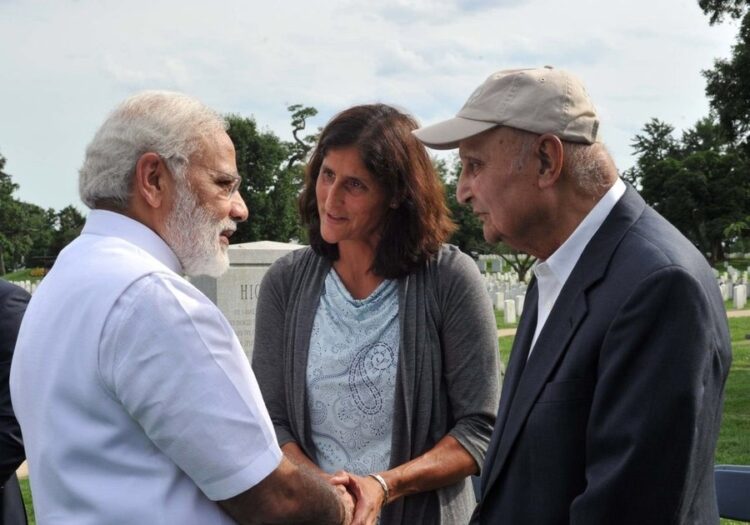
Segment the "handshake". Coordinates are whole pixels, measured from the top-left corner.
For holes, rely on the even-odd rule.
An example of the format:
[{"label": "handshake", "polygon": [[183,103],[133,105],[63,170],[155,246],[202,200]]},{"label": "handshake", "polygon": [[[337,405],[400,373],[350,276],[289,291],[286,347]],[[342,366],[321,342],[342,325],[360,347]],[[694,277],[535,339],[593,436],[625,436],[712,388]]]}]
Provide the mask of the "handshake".
[{"label": "handshake", "polygon": [[372,474],[363,477],[344,471],[339,471],[331,475],[324,475],[328,482],[333,485],[342,503],[343,511],[342,525],[369,525],[377,523],[382,507],[389,502],[389,488],[383,477],[377,474]]}]

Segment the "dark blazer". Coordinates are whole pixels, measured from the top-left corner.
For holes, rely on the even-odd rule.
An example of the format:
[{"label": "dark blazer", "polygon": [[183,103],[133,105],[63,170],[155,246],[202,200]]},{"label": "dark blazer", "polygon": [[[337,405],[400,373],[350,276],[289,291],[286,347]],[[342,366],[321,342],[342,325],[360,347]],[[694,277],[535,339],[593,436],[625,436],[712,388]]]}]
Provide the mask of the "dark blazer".
[{"label": "dark blazer", "polygon": [[9,384],[9,377],[11,362],[21,320],[30,297],[28,293],[19,287],[0,279],[0,523],[7,525],[27,524],[25,510],[15,471],[25,458],[25,454],[19,425],[15,418],[11,403]]},{"label": "dark blazer", "polygon": [[527,362],[528,349],[536,324],[537,296],[536,282],[530,284],[503,387],[497,421],[482,472],[482,492],[471,523],[524,525],[543,524],[706,524],[719,522],[714,491],[713,463],[722,410],[723,390],[732,358],[725,308],[714,275],[704,258],[688,240],[629,187],[585,249],[564,286]]}]

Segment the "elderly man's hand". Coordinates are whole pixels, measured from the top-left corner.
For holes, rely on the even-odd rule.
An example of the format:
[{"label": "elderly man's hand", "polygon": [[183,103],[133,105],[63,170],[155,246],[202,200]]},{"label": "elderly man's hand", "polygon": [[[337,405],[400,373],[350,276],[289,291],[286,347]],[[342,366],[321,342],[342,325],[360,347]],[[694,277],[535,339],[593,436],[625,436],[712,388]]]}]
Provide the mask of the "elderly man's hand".
[{"label": "elderly man's hand", "polygon": [[351,493],[350,494],[345,485],[336,485],[335,488],[342,502],[344,514],[342,525],[349,525],[352,523],[355,507],[355,501]]}]

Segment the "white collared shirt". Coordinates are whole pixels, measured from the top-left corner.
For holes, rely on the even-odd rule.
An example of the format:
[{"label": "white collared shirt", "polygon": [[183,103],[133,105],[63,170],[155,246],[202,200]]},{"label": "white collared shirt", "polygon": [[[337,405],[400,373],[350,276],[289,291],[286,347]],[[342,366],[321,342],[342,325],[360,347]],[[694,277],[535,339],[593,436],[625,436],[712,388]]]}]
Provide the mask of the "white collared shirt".
[{"label": "white collared shirt", "polygon": [[537,280],[538,298],[538,310],[537,323],[529,354],[530,355],[562,288],[570,275],[587,245],[626,190],[624,182],[619,178],[587,215],[570,236],[554,253],[544,261],[537,261],[533,268]]},{"label": "white collared shirt", "polygon": [[148,227],[121,214],[94,209],[90,214],[80,237],[65,248],[33,296],[21,326],[11,371],[11,398],[24,435],[37,520],[41,523],[75,523],[80,525],[145,523],[216,524],[234,523],[215,502],[233,497],[258,483],[277,467],[282,456],[257,384],[237,337],[219,309],[179,274],[181,264],[167,244]]}]

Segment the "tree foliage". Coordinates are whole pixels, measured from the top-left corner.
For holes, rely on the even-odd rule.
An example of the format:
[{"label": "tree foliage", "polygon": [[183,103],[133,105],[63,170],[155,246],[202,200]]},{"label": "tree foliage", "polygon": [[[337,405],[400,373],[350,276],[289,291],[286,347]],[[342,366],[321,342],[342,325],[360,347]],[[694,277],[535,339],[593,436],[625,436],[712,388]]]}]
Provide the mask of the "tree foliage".
[{"label": "tree foliage", "polygon": [[694,127],[684,132],[680,140],[675,139],[673,126],[652,118],[632,141],[632,146],[638,156],[636,164],[629,174],[639,183],[643,198],[684,234],[714,263],[724,259],[727,238],[726,231],[729,226],[742,220],[750,213],[750,180],[747,176],[748,160],[745,151],[727,140],[720,127],[713,118],[707,117],[698,122]]},{"label": "tree foliage", "polygon": [[707,80],[706,91],[712,108],[717,114],[722,131],[729,140],[743,144],[749,151],[748,136],[750,132],[750,16],[745,15],[741,23],[739,33],[730,58],[714,60],[714,68],[702,72]]},{"label": "tree foliage", "polygon": [[18,189],[18,185],[12,181],[11,176],[4,171],[6,159],[0,154],[0,274],[6,273],[6,267],[14,267],[14,261],[21,256],[23,249],[23,244],[19,242],[19,237],[22,232],[23,222],[23,209],[19,202],[13,197],[13,193]]},{"label": "tree foliage", "polygon": [[240,242],[271,240],[286,242],[304,237],[297,210],[297,199],[302,187],[305,160],[316,139],[316,135],[300,136],[306,127],[307,119],[317,114],[317,109],[292,104],[288,109],[291,113],[294,142],[284,142],[271,131],[261,131],[253,118],[230,114],[227,118],[229,125],[228,133],[235,145],[238,169],[243,181],[240,191],[249,211],[249,220],[240,224],[233,240]]},{"label": "tree foliage", "polygon": [[711,25],[723,21],[726,16],[736,20],[746,14],[748,7],[748,0],[699,0],[698,3],[705,15],[709,15]]},{"label": "tree foliage", "polygon": [[75,207],[69,206],[58,212],[52,209],[45,210],[37,205],[20,201],[13,195],[18,188],[17,184],[13,182],[11,176],[4,172],[5,158],[0,154],[0,276],[10,270],[25,266],[50,266],[60,250],[79,234],[85,219]]}]

